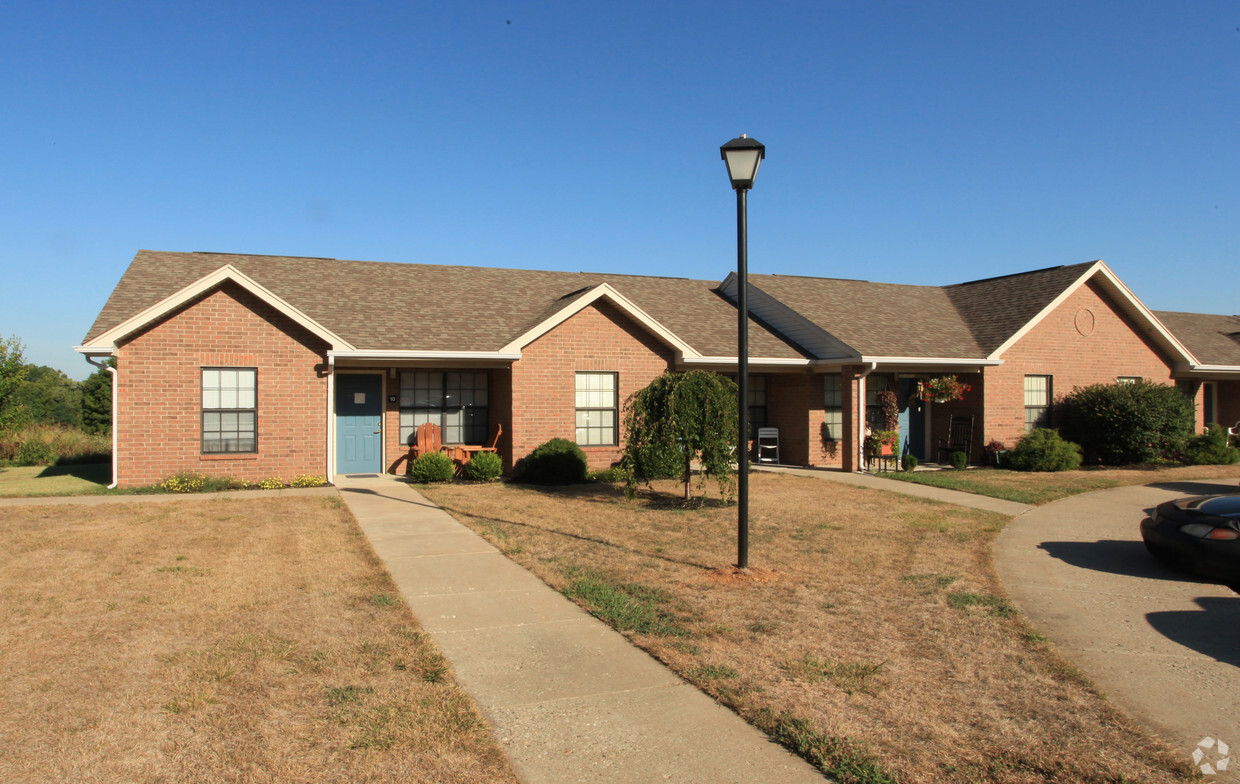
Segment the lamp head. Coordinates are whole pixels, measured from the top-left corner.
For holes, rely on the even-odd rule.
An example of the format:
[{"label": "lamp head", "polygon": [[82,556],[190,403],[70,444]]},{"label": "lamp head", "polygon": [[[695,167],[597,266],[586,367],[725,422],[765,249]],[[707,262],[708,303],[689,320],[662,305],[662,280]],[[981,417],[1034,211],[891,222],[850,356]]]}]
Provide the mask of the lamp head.
[{"label": "lamp head", "polygon": [[752,187],[761,162],[765,155],[765,146],[756,140],[743,135],[732,140],[721,146],[721,156],[727,166],[729,178],[734,190],[748,189]]}]

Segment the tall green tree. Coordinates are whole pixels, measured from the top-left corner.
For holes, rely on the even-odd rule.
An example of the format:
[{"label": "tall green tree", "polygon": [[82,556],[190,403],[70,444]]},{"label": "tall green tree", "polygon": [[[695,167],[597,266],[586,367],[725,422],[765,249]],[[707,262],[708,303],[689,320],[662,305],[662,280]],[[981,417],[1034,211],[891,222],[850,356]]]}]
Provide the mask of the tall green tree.
[{"label": "tall green tree", "polygon": [[[81,384],[82,427],[87,433],[110,434],[112,425],[112,374],[101,367]],[[107,364],[112,367],[116,366],[115,359],[108,359]]]},{"label": "tall green tree", "polygon": [[26,376],[15,396],[19,404],[24,407],[31,422],[56,424],[77,429],[81,423],[81,402],[82,394],[77,383],[60,370],[42,365],[28,366]]},{"label": "tall green tree", "polygon": [[16,335],[6,339],[0,336],[0,432],[10,429],[22,423],[26,417],[26,413],[17,396],[29,369],[24,360],[24,346]]},{"label": "tall green tree", "polygon": [[737,386],[731,380],[710,372],[696,370],[683,373],[665,373],[630,398],[625,407],[626,448],[621,464],[626,472],[630,491],[641,481],[668,475],[679,476],[684,484],[684,498],[691,498],[691,466],[695,460],[700,462],[699,488],[703,490],[708,476],[717,481],[722,498],[730,498],[735,487],[732,465],[736,455],[737,435]]}]

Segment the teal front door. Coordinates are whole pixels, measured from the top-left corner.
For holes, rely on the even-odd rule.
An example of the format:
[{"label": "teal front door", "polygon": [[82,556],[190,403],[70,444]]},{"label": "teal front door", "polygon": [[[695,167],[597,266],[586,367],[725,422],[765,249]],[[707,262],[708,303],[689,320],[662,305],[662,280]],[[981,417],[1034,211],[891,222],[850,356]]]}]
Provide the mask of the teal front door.
[{"label": "teal front door", "polygon": [[382,473],[382,377],[377,375],[343,374],[336,377],[335,409],[336,441],[336,472],[340,474]]},{"label": "teal front door", "polygon": [[898,394],[899,418],[899,427],[903,440],[902,452],[910,453],[922,461],[926,461],[925,436],[925,404],[916,397],[917,379],[900,379]]}]

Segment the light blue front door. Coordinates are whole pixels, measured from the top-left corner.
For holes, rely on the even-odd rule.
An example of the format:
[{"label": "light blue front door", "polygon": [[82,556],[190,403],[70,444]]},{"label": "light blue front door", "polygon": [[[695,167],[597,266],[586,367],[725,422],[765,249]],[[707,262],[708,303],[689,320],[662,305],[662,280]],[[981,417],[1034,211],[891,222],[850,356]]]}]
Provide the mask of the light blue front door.
[{"label": "light blue front door", "polygon": [[911,454],[923,461],[927,459],[925,445],[925,404],[916,398],[916,379],[900,379],[898,395],[899,417],[899,428],[903,438],[903,451]]},{"label": "light blue front door", "polygon": [[343,374],[336,377],[335,411],[336,437],[336,472],[341,474],[382,473],[382,377],[377,375]]}]

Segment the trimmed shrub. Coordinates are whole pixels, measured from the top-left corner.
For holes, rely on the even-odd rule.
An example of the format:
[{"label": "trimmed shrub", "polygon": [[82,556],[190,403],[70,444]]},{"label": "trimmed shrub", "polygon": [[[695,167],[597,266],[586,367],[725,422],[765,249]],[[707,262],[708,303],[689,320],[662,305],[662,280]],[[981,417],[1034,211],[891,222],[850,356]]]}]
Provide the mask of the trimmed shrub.
[{"label": "trimmed shrub", "polygon": [[407,474],[410,480],[415,483],[423,484],[439,482],[451,482],[454,475],[454,465],[452,459],[446,454],[439,452],[431,452],[422,455],[410,464]]},{"label": "trimmed shrub", "polygon": [[1024,471],[1042,471],[1046,472],[1075,470],[1081,463],[1081,448],[1076,444],[1062,439],[1056,430],[1048,428],[1036,428],[1027,433],[1008,455],[1008,464],[1013,470]]},{"label": "trimmed shrub", "polygon": [[1192,402],[1173,386],[1144,381],[1102,384],[1076,389],[1056,404],[1055,415],[1064,438],[1079,444],[1086,460],[1091,464],[1124,465],[1150,462],[1175,452],[1193,432],[1194,409]]},{"label": "trimmed shrub", "polygon": [[576,443],[562,438],[554,438],[540,445],[517,465],[514,472],[516,481],[530,484],[559,485],[581,483],[585,481],[588,469],[588,465],[585,455]]},{"label": "trimmed shrub", "polygon": [[1205,434],[1190,438],[1186,443],[1184,449],[1184,462],[1193,465],[1228,465],[1240,462],[1240,449],[1229,446],[1227,430],[1216,423],[1212,423]]},{"label": "trimmed shrub", "polygon": [[463,472],[465,478],[474,481],[488,482],[497,480],[502,473],[502,460],[496,452],[477,452],[464,467]]},{"label": "trimmed shrub", "polygon": [[612,467],[590,471],[587,475],[588,480],[593,482],[614,483],[624,481],[629,477],[627,473],[621,466],[612,466]]},{"label": "trimmed shrub", "polygon": [[962,451],[955,451],[950,454],[949,460],[954,470],[962,470],[968,465],[968,455]]},{"label": "trimmed shrub", "polygon": [[910,453],[902,455],[901,464],[903,471],[907,472],[911,472],[915,470],[919,463],[918,457]]}]

